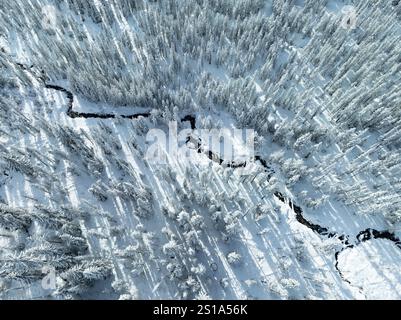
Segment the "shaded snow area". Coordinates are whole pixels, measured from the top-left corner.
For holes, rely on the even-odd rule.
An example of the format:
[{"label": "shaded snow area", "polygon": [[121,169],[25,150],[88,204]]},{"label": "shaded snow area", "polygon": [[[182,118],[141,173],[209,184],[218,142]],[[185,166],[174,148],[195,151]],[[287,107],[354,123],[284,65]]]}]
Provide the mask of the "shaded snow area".
[{"label": "shaded snow area", "polygon": [[400,71],[401,1],[295,0],[209,0],[131,1],[47,0],[13,1],[0,0],[0,299],[277,299],[401,299],[401,144]]}]

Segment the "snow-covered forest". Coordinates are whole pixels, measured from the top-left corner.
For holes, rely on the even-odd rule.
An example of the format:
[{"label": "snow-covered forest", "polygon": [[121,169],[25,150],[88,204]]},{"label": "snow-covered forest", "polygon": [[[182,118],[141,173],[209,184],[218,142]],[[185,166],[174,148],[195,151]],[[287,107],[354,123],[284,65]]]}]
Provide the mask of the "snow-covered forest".
[{"label": "snow-covered forest", "polygon": [[[401,79],[401,1],[341,0],[0,0],[0,299],[401,299]],[[254,129],[254,159],[241,158],[229,164],[218,150],[209,150],[191,135],[182,147],[192,151],[191,160],[166,156],[164,164],[153,162],[145,156],[152,143],[146,137],[150,130],[169,132],[170,123],[176,122],[179,129]],[[157,151],[167,156],[167,147],[160,143]]]}]

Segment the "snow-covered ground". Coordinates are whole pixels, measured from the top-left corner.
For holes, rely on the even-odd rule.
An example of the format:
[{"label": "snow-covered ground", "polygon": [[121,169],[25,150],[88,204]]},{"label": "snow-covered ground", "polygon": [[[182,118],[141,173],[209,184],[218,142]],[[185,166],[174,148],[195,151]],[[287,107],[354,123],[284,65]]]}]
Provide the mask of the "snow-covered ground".
[{"label": "snow-covered ground", "polygon": [[[395,57],[399,45],[393,32],[399,32],[399,6],[387,4],[366,5],[364,0],[354,3],[357,29],[341,26],[351,1],[234,1],[212,1],[208,7],[201,1],[171,1],[169,6],[140,0],[135,8],[130,1],[110,1],[107,5],[81,0],[76,8],[67,0],[59,7],[51,0],[35,0],[30,4],[0,2],[4,7],[0,19],[0,99],[0,299],[399,299],[401,282],[400,139],[401,111],[391,103],[399,102],[398,84],[400,64]],[[191,156],[173,156],[165,140],[147,140],[151,132],[164,133],[169,140],[173,122],[179,131],[186,129],[179,147]],[[254,144],[244,144],[236,137],[219,138],[219,130],[252,129],[255,133]],[[35,20],[50,13],[45,4],[64,12],[49,29]],[[188,130],[193,126],[199,129],[216,129],[209,138]],[[156,149],[164,161],[147,158],[147,151]],[[17,9],[26,20],[10,21]],[[234,149],[234,159],[227,160],[225,150]],[[93,114],[114,116],[97,118]],[[385,16],[387,23],[377,25]]]},{"label": "snow-covered ground", "polygon": [[400,270],[399,266],[400,250],[387,240],[375,240],[364,244],[357,248],[349,250],[340,257],[340,267],[345,277],[352,283],[365,295],[366,299],[400,299]]}]

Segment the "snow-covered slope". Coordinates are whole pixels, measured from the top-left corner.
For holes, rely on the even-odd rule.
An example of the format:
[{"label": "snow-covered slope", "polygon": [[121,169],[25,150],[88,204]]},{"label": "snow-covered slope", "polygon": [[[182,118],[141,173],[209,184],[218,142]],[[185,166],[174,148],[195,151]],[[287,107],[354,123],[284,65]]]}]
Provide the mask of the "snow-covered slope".
[{"label": "snow-covered slope", "polygon": [[[0,225],[0,299],[400,299],[400,295],[401,147],[400,72],[399,48],[401,3],[394,2],[360,1],[203,0],[139,1],[36,0],[28,2],[0,0]],[[171,138],[171,124],[181,133],[180,150],[187,154],[174,157],[164,139],[148,139],[151,132]],[[256,135],[245,145],[235,137],[219,139],[219,130],[252,129]],[[215,129],[209,145],[199,129]],[[163,161],[148,158],[149,150],[157,150]],[[236,152],[235,159],[228,159],[221,145]]]}]

